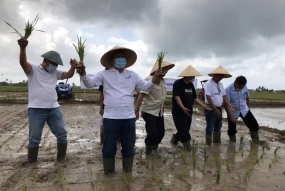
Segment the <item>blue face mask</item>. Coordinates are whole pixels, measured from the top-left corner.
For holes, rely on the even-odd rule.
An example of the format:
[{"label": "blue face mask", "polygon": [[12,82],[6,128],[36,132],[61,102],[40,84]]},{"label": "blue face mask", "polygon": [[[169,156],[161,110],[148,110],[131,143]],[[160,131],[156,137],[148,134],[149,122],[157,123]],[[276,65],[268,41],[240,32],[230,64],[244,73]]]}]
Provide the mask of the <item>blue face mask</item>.
[{"label": "blue face mask", "polygon": [[116,58],[114,59],[115,63],[115,67],[119,69],[123,69],[126,65],[127,63],[126,58]]},{"label": "blue face mask", "polygon": [[57,68],[57,66],[50,63],[49,64],[48,68],[47,66],[47,71],[51,73],[53,73]]}]

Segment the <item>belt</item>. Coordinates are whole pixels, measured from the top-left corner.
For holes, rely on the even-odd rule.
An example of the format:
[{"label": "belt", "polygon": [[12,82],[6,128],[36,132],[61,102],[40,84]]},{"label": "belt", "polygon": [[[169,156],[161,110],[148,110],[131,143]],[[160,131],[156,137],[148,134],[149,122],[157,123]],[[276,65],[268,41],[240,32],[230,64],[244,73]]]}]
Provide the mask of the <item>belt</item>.
[{"label": "belt", "polygon": [[[206,107],[213,108],[210,104],[206,104]],[[221,109],[221,106],[215,106],[216,108]]]}]

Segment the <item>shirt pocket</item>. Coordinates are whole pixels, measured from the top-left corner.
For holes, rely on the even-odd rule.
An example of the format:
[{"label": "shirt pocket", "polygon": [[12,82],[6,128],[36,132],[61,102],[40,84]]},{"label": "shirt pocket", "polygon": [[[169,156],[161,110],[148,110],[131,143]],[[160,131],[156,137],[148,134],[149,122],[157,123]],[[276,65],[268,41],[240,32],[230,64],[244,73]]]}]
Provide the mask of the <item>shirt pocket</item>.
[{"label": "shirt pocket", "polygon": [[162,97],[162,88],[158,86],[154,86],[151,93],[152,93],[153,98],[156,99],[161,99]]}]

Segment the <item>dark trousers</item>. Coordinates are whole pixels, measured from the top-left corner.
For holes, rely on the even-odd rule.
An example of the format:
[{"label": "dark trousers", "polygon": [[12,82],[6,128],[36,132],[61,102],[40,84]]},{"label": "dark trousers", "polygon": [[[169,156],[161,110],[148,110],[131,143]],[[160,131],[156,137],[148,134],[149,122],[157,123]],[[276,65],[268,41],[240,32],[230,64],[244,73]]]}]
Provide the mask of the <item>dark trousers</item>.
[{"label": "dark trousers", "polygon": [[158,117],[148,113],[143,112],[142,116],[145,122],[145,126],[147,134],[147,136],[145,139],[145,144],[148,145],[154,145],[159,144],[162,140],[164,136],[165,132],[164,119],[163,115]]},{"label": "dark trousers", "polygon": [[[241,113],[240,114],[239,118],[240,116],[241,118],[245,124],[249,129],[251,132],[255,132],[259,130],[259,126],[257,121],[253,115],[250,110],[249,110],[247,114],[243,117]],[[236,134],[237,132],[236,128],[236,124],[231,121],[228,115],[227,119],[228,123],[228,136],[232,136]]]},{"label": "dark trousers", "polygon": [[190,132],[191,121],[192,123],[192,117],[184,116],[180,116],[172,115],[175,126],[177,130],[177,133],[175,134],[174,135],[175,138],[182,143],[186,142],[191,140],[191,136],[189,130]]}]

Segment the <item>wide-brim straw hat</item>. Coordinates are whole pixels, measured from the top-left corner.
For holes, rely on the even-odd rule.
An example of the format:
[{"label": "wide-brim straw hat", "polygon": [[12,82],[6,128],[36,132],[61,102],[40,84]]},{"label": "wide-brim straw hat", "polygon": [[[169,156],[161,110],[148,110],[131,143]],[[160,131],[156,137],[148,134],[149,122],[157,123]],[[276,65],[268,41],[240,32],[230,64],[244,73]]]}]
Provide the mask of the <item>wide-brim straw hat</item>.
[{"label": "wide-brim straw hat", "polygon": [[61,57],[59,53],[53,50],[49,51],[45,53],[42,55],[40,56],[42,57],[59,65],[63,65],[63,63]]},{"label": "wide-brim straw hat", "polygon": [[[175,64],[165,61],[163,61],[161,65],[161,69],[168,69],[168,70],[174,67],[175,65]],[[156,61],[150,73],[150,75],[153,75],[158,69],[158,61]]]},{"label": "wide-brim straw hat", "polygon": [[202,76],[202,74],[200,73],[190,65],[177,76],[179,77],[187,77],[198,76]]},{"label": "wide-brim straw hat", "polygon": [[221,66],[220,66],[214,70],[210,73],[208,74],[211,78],[212,77],[216,74],[220,74],[224,75],[224,78],[229,78],[233,76]]},{"label": "wide-brim straw hat", "polygon": [[125,68],[129,67],[135,63],[137,59],[137,54],[132,50],[124,47],[116,46],[114,47],[108,51],[102,56],[100,61],[103,66],[107,68],[109,68],[113,67],[112,63],[113,59],[111,57],[114,52],[118,50],[122,50],[125,53],[126,57],[127,63],[125,67]]}]

